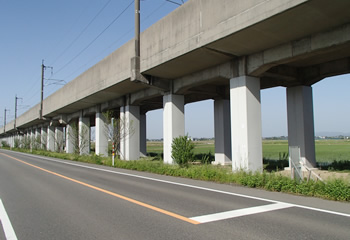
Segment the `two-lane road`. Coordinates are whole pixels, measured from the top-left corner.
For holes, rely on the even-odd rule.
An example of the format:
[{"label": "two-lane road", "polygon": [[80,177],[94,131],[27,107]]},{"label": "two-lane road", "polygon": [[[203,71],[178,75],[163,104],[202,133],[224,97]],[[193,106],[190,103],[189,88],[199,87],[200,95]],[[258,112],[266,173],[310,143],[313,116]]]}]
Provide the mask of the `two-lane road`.
[{"label": "two-lane road", "polygon": [[0,150],[0,198],[5,214],[0,214],[2,226],[0,230],[0,239],[11,239],[11,234],[4,215],[8,217],[13,230],[18,239],[189,239],[350,239],[350,204],[267,192],[259,190],[149,174],[36,156]]}]

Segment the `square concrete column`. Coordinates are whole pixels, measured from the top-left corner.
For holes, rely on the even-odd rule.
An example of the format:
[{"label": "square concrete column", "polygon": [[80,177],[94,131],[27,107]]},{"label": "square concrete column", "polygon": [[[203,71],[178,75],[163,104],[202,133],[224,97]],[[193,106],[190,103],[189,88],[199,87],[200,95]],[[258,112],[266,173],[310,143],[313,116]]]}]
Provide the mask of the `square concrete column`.
[{"label": "square concrete column", "polygon": [[52,151],[52,153],[55,149],[55,127],[51,126],[48,126],[47,129],[47,149],[48,151]]},{"label": "square concrete column", "polygon": [[76,127],[77,127],[75,122],[70,122],[70,123],[66,125],[66,146],[65,144],[66,149],[66,153],[73,153],[75,152],[75,148],[79,146],[76,146],[77,142],[77,131]]},{"label": "square concrete column", "polygon": [[30,148],[32,151],[35,146],[35,135],[36,129],[32,128],[31,130],[30,139]]},{"label": "square concrete column", "polygon": [[47,127],[42,127],[41,130],[41,144],[40,148],[46,150],[47,150]]},{"label": "square concrete column", "polygon": [[80,117],[79,120],[79,149],[80,155],[85,155],[90,154],[90,118],[82,117]]},{"label": "square concrete column", "polygon": [[299,153],[300,155],[300,161],[305,164],[309,167],[316,167],[315,151],[314,128],[313,105],[312,87],[308,86],[299,86],[287,88],[287,104],[288,126],[288,137],[289,151],[290,159],[294,162],[299,162]]},{"label": "square concrete column", "polygon": [[125,140],[124,141],[124,151],[125,151],[122,155],[124,156],[123,160],[138,160],[140,157],[140,108],[139,106],[135,106],[127,105],[125,108],[124,119],[121,119],[121,123],[123,130],[122,128],[123,133],[121,141]]},{"label": "square concrete column", "polygon": [[146,129],[146,123],[147,119],[146,118],[146,114],[141,114],[140,117],[140,149],[141,155],[146,156],[147,156],[147,146]]},{"label": "square concrete column", "polygon": [[237,171],[241,170],[254,172],[257,171],[261,172],[263,170],[262,147],[262,132],[261,113],[260,90],[260,79],[248,76],[241,76],[230,80],[230,96],[231,100],[230,104],[231,108],[231,128],[232,150],[232,170]]},{"label": "square concrete column", "polygon": [[35,133],[35,148],[41,148],[41,128],[36,128]]},{"label": "square concrete column", "polygon": [[174,138],[185,135],[185,129],[184,106],[184,95],[179,95],[169,94],[163,96],[163,153],[164,163],[173,164],[173,160],[171,156],[172,149],[171,145]]},{"label": "square concrete column", "polygon": [[231,156],[231,131],[230,108],[230,100],[214,100],[214,122],[215,128],[214,126],[215,142],[215,161],[212,163],[216,165],[218,164],[223,165],[232,165]]},{"label": "square concrete column", "polygon": [[108,141],[107,122],[105,116],[101,113],[96,113],[95,126],[95,151],[96,155],[106,156],[107,158],[108,154]]},{"label": "square concrete column", "polygon": [[123,106],[121,107],[120,108],[119,125],[119,144],[120,146],[119,151],[120,159],[124,160],[126,156],[125,155],[125,138],[124,140],[125,132],[124,126],[125,118],[125,109],[127,109]]},{"label": "square concrete column", "polygon": [[64,143],[64,138],[63,127],[56,127],[55,130],[55,139],[54,150],[57,152],[61,152],[63,151]]}]

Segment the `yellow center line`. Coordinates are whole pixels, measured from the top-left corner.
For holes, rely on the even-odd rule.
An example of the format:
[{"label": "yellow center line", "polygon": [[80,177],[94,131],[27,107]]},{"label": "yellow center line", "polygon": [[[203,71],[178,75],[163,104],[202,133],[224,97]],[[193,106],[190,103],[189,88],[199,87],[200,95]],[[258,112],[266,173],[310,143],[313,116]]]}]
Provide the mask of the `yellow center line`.
[{"label": "yellow center line", "polygon": [[188,218],[169,211],[153,206],[124,196],[104,189],[97,187],[81,181],[65,176],[60,174],[40,167],[21,160],[3,153],[1,153],[1,154],[17,161],[38,169],[51,174],[62,178],[79,184],[90,188],[110,195],[124,200],[135,204],[155,211],[164,214],[181,220],[192,224],[200,224],[200,222],[193,220]]}]

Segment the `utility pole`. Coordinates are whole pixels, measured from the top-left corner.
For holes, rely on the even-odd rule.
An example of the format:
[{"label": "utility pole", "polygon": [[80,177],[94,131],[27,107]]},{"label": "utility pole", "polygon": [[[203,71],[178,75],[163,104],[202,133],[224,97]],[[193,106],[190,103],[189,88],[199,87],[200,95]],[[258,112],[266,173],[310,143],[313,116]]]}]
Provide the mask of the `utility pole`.
[{"label": "utility pole", "polygon": [[135,57],[140,57],[140,0],[135,0]]},{"label": "utility pole", "polygon": [[19,99],[23,99],[18,97],[17,96],[16,94],[15,99],[15,115],[14,124],[14,128],[16,131],[16,126],[17,112],[17,100]]},{"label": "utility pole", "polygon": [[41,98],[39,114],[40,119],[43,119],[43,106],[44,90],[44,77],[45,69],[47,68],[51,68],[52,71],[53,67],[45,66],[44,64],[44,60],[42,60],[41,71],[42,75],[41,73]]},{"label": "utility pole", "polygon": [[147,78],[140,73],[140,0],[135,0],[135,54],[133,58],[131,60],[131,81],[134,82],[139,82],[147,84],[149,84],[149,82]]},{"label": "utility pole", "polygon": [[5,134],[6,120],[6,115],[9,110],[10,112],[10,110],[5,108],[4,113],[4,132]]}]

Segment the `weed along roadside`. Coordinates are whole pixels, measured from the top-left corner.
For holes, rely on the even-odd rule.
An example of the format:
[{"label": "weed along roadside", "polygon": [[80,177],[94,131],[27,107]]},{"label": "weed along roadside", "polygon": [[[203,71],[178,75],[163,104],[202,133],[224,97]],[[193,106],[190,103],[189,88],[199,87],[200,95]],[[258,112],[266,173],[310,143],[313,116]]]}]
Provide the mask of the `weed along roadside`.
[{"label": "weed along roadside", "polygon": [[[253,188],[266,189],[264,190],[295,194],[299,195],[316,197],[326,199],[338,201],[345,201],[350,202],[350,183],[349,179],[337,178],[339,179],[329,179],[324,182],[311,180],[309,182],[305,181],[298,182],[277,172],[249,173],[241,171],[233,173],[231,169],[223,166],[216,166],[209,164],[188,164],[184,167],[176,164],[172,165],[164,164],[162,160],[156,157],[148,157],[135,161],[124,161],[116,159],[114,167],[132,170],[141,171],[177,177],[181,177],[227,184],[237,184]],[[12,149],[12,150],[50,157],[89,163],[108,166],[112,166],[112,161],[110,157],[102,157],[95,155],[86,155],[82,156],[74,154],[59,153],[37,150],[32,151],[23,149]]]}]

